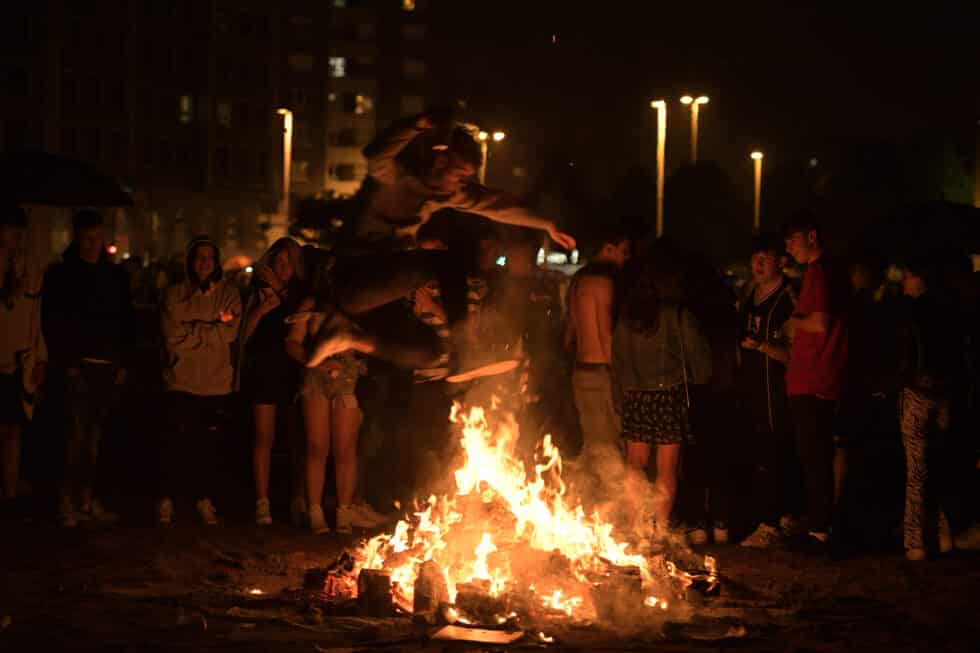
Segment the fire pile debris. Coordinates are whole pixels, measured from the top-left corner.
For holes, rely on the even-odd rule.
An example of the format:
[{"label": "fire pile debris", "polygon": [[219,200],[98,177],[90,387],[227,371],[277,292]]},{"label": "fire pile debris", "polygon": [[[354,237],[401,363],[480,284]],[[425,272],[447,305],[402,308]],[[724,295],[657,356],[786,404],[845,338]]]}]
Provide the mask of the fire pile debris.
[{"label": "fire pile debris", "polygon": [[691,588],[710,596],[720,589],[715,560],[707,555],[694,571],[683,570],[661,553],[646,556],[630,551],[629,544],[614,537],[612,525],[595,513],[587,516],[582,504],[566,495],[560,452],[547,435],[539,445],[531,478],[516,455],[517,425],[507,416],[491,421],[483,408],[475,407],[465,414],[456,403],[450,421],[461,426],[464,463],[455,473],[456,493],[451,497],[432,497],[410,517],[398,522],[394,530],[368,540],[351,556],[346,553],[316,580],[329,598],[356,598],[364,613],[380,615],[400,611],[432,624],[452,624],[518,631],[523,624],[559,619],[577,622],[627,622],[668,611],[673,600],[682,600]]}]

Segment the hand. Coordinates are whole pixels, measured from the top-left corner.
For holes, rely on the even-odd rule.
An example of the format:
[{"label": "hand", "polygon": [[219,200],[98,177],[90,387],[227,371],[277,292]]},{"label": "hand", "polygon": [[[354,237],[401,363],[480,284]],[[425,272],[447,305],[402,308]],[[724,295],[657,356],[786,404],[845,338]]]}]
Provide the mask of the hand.
[{"label": "hand", "polygon": [[224,323],[228,323],[232,321],[235,317],[234,313],[229,310],[222,310],[219,314],[219,318],[220,322]]},{"label": "hand", "polygon": [[267,265],[261,265],[258,270],[258,277],[276,291],[280,291],[283,287],[283,283],[276,273]]},{"label": "hand", "polygon": [[46,365],[43,363],[38,363],[33,367],[31,378],[31,383],[33,387],[37,388],[44,384],[46,377]]},{"label": "hand", "polygon": [[552,241],[553,241],[565,250],[573,250],[576,246],[576,240],[571,236],[558,230],[554,225],[550,225],[547,229],[547,232]]},{"label": "hand", "polygon": [[421,130],[427,130],[432,128],[433,124],[430,118],[426,115],[421,115],[416,121],[415,125],[416,129]]},{"label": "hand", "polygon": [[741,343],[741,347],[748,350],[759,350],[761,346],[760,342],[750,337],[745,337]]},{"label": "hand", "polygon": [[116,371],[114,382],[117,385],[122,385],[126,383],[128,376],[128,372],[125,368],[121,368]]},{"label": "hand", "polygon": [[259,313],[264,316],[273,310],[281,304],[281,301],[277,293],[272,288],[262,288],[259,292],[260,296]]}]

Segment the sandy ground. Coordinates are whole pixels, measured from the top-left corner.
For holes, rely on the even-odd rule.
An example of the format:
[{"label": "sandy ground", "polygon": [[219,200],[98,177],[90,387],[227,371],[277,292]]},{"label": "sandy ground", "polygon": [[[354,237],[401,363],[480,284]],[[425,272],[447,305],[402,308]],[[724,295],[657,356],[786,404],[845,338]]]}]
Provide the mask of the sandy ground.
[{"label": "sandy ground", "polygon": [[[427,651],[494,650],[486,646],[431,641],[406,619],[373,620],[351,617],[318,616],[289,599],[288,589],[301,587],[303,570],[328,563],[355,540],[332,535],[317,537],[284,525],[261,528],[240,523],[209,528],[184,521],[167,528],[119,524],[111,528],[60,530],[52,524],[4,523],[0,547],[4,581],[0,591],[0,651],[166,651],[177,650],[292,651],[423,650]],[[790,552],[746,550],[735,546],[708,546],[706,550],[717,556],[724,581],[723,594],[694,609],[695,621],[627,633],[591,628],[553,628],[554,650],[787,651],[976,651],[980,635],[980,581],[975,554],[959,553],[927,563],[906,563],[897,553],[833,561]],[[541,647],[531,639],[511,648]],[[264,591],[262,597],[248,594],[254,587]]]}]

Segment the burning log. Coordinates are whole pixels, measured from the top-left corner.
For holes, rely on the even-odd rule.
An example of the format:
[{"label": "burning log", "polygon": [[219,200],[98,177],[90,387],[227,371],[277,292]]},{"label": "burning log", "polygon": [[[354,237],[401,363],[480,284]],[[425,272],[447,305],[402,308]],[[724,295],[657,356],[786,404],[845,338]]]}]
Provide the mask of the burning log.
[{"label": "burning log", "polygon": [[441,605],[449,603],[449,594],[445,576],[443,571],[435,562],[430,560],[421,564],[414,586],[413,610],[416,615],[422,616],[431,623],[435,621]]},{"label": "burning log", "polygon": [[352,596],[355,586],[355,580],[353,575],[355,567],[355,560],[348,552],[344,552],[335,561],[325,568],[315,568],[307,570],[304,575],[303,588],[306,590],[321,591],[331,598]]},{"label": "burning log", "polygon": [[593,585],[592,596],[597,616],[601,620],[616,623],[621,623],[629,620],[643,604],[642,583],[641,570],[637,567],[613,567],[610,573],[604,580]]},{"label": "burning log", "polygon": [[363,614],[374,616],[390,616],[393,611],[391,576],[381,570],[362,569],[357,579],[358,601],[358,607]]},{"label": "burning log", "polygon": [[491,596],[489,592],[489,581],[475,580],[469,583],[461,583],[457,587],[456,605],[460,612],[477,623],[486,624],[497,624],[498,617],[508,612],[504,598]]}]

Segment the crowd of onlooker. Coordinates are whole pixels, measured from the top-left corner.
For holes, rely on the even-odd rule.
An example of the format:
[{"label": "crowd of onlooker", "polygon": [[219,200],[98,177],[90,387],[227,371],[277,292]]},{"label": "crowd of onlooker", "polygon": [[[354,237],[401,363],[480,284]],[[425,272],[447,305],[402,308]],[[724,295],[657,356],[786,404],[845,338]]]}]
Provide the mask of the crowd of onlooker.
[{"label": "crowd of onlooker", "polygon": [[[692,543],[737,541],[754,548],[790,544],[831,551],[869,544],[871,530],[890,538],[900,529],[908,559],[979,545],[972,496],[977,481],[977,274],[954,259],[903,261],[900,276],[885,278],[881,262],[832,258],[812,213],[795,214],[782,234],[761,235],[746,256],[752,277],[734,286],[696,256],[662,240],[641,246],[615,230],[606,231],[574,278],[543,269],[538,262],[539,239],[519,229],[503,242],[494,230],[479,231],[466,251],[458,288],[430,280],[397,302],[414,314],[414,324],[398,323],[399,337],[411,340],[415,328],[434,335],[439,354],[422,362],[381,355],[382,341],[358,340],[358,329],[391,321],[382,307],[352,326],[351,345],[319,362],[310,358],[323,332],[342,320],[332,254],[285,237],[275,242],[248,272],[225,273],[217,242],[202,236],[189,241],[182,264],[109,260],[101,214],[87,209],[74,215],[74,239],[59,261],[42,271],[24,258],[25,213],[9,206],[0,218],[0,333],[0,453],[4,500],[18,495],[22,438],[34,412],[58,406],[64,446],[57,492],[57,518],[64,527],[114,518],[96,496],[99,444],[136,367],[148,365],[140,352],[157,351],[162,396],[152,400],[155,460],[132,462],[153,471],[157,521],[168,524],[189,507],[206,524],[217,524],[220,471],[228,462],[229,415],[248,412],[256,524],[271,524],[276,516],[269,496],[278,434],[289,456],[289,519],[317,533],[377,527],[386,522],[385,507],[429,490],[445,474],[451,449],[448,420],[452,400],[494,390],[517,416],[525,453],[547,432],[582,469],[602,470],[610,459],[625,462],[625,502],[639,502],[640,486],[652,477],[655,532],[682,530]],[[415,236],[420,250],[449,250],[456,246],[448,221],[431,220]],[[897,501],[889,481],[902,474],[888,448],[905,450],[904,518],[887,520]],[[458,372],[504,359],[518,363],[502,375],[455,383]],[[324,514],[324,494],[335,502],[335,515]]]}]

